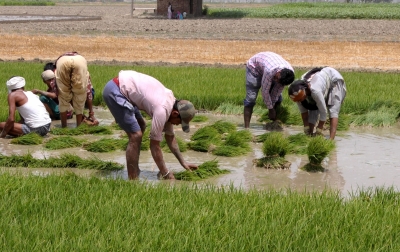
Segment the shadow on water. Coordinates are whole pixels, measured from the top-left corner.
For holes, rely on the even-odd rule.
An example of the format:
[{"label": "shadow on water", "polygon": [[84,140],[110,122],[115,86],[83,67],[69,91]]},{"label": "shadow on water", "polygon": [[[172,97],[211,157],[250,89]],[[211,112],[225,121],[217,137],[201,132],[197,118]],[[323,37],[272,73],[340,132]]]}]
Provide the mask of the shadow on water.
[{"label": "shadow on water", "polygon": [[[252,153],[245,156],[235,157],[219,157],[209,153],[202,153],[189,150],[183,153],[184,158],[189,162],[200,164],[206,161],[217,159],[221,169],[230,169],[230,173],[206,180],[198,183],[208,183],[220,186],[228,186],[232,185],[238,188],[249,189],[291,189],[300,191],[321,190],[328,188],[337,189],[345,195],[361,188],[380,186],[390,187],[400,184],[400,164],[396,150],[400,148],[400,129],[395,128],[363,129],[353,129],[339,134],[336,139],[336,150],[323,161],[325,172],[307,172],[300,169],[309,161],[306,155],[287,155],[286,159],[292,163],[288,170],[270,170],[253,166],[253,159],[262,157],[261,143],[252,143]],[[72,153],[85,158],[90,157],[97,157],[103,160],[110,160],[126,165],[125,156],[125,151],[115,151],[107,153],[93,153],[80,148],[72,148],[61,150],[50,151],[38,146],[10,145],[10,139],[0,139],[0,151],[4,155],[31,153],[35,158],[42,158],[52,156],[57,156],[65,152]],[[191,132],[187,134],[175,125],[176,135],[188,142],[191,135],[198,129],[219,120],[226,120],[237,124],[239,130],[243,128],[242,116],[225,116],[209,114],[204,114],[210,119],[206,122],[191,124]],[[157,177],[158,169],[152,158],[150,151],[142,151],[140,157],[140,167],[142,171],[140,179],[158,183]],[[69,172],[73,171],[84,176],[95,176],[127,179],[126,169],[116,172],[109,172],[89,171],[77,169],[64,169]],[[163,153],[168,169],[176,172],[184,170],[172,153]],[[109,125],[113,122],[113,118],[107,110],[96,109],[96,116],[99,120],[101,125]],[[255,136],[265,133],[264,125],[258,122],[253,117],[250,130]],[[44,176],[53,172],[60,172],[60,169],[29,169],[23,168],[23,172],[30,172],[35,175]],[[302,131],[302,127],[287,127],[283,130],[289,134],[295,134]],[[68,127],[74,127],[75,120],[71,119]],[[52,126],[59,127],[61,122],[55,121]],[[82,136],[94,139],[98,136]],[[117,137],[120,133],[113,135]]]}]

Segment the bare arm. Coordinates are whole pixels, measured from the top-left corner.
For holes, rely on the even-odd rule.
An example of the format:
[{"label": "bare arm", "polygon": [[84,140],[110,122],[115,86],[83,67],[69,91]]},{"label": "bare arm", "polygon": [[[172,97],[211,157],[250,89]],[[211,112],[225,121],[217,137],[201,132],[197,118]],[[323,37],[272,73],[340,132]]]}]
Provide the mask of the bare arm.
[{"label": "bare arm", "polygon": [[58,98],[57,97],[56,93],[44,91],[42,90],[34,89],[31,91],[35,94],[40,94],[52,99]]},{"label": "bare arm", "polygon": [[174,177],[172,173],[170,173],[166,166],[164,159],[163,160],[163,155],[160,144],[160,141],[150,139],[150,148],[152,156],[155,162],[161,173],[162,177],[166,176],[167,173],[168,175],[164,178],[174,179]]},{"label": "bare arm", "polygon": [[193,169],[197,169],[198,167],[197,165],[186,162],[183,157],[179,149],[178,143],[177,143],[175,135],[165,135],[166,142],[169,148],[174,155],[178,160],[182,166],[183,167],[187,170],[191,171]]}]

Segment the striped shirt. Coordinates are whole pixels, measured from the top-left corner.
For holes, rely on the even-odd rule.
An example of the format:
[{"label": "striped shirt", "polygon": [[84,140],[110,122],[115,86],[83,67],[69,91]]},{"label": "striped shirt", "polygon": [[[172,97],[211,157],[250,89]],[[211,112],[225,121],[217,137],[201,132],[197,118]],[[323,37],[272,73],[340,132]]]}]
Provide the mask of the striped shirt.
[{"label": "striped shirt", "polygon": [[255,77],[262,77],[261,82],[261,92],[264,102],[268,109],[273,109],[274,105],[278,100],[284,88],[284,86],[278,83],[273,86],[273,78],[275,74],[285,68],[292,70],[294,72],[292,66],[278,54],[271,52],[261,52],[248,59],[247,66],[251,72]]}]

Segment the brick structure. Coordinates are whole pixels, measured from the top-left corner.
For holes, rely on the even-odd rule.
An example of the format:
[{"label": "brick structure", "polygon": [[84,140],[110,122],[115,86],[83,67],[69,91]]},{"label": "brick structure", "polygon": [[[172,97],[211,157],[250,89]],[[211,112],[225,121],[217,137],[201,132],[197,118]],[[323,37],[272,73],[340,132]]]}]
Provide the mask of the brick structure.
[{"label": "brick structure", "polygon": [[178,11],[181,13],[186,12],[187,14],[186,18],[195,17],[200,17],[202,14],[202,0],[157,0],[157,15],[161,15],[166,17],[167,19],[168,8],[168,4],[171,3],[172,7],[173,11],[174,9],[173,15],[173,19]]}]

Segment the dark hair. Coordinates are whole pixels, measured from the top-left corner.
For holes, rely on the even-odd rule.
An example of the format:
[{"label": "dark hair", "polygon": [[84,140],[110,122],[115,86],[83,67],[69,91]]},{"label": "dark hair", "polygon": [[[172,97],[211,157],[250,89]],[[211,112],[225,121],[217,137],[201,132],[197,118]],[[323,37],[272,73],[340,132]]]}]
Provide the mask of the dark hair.
[{"label": "dark hair", "polygon": [[54,71],[56,68],[55,64],[53,62],[49,62],[45,64],[43,71],[50,70]]},{"label": "dark hair", "polygon": [[303,80],[307,81],[308,83],[308,79],[314,74],[322,70],[325,67],[317,67],[315,68],[314,68],[307,72],[303,78]]},{"label": "dark hair", "polygon": [[[308,88],[308,85],[306,81],[302,80],[296,80],[289,86],[288,91],[289,96],[295,94],[293,93],[297,93],[299,90]],[[302,101],[301,102],[302,106],[308,110],[318,110],[318,108],[316,105],[312,104],[310,104],[306,99]]]},{"label": "dark hair", "polygon": [[285,86],[288,85],[294,81],[294,72],[292,70],[285,68],[281,70],[280,73],[279,83]]}]

